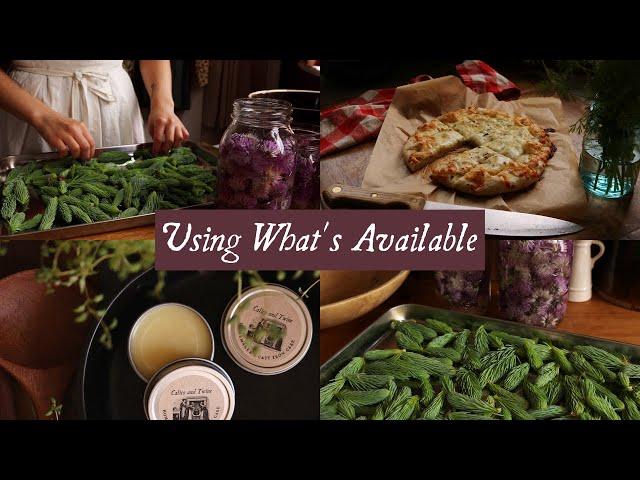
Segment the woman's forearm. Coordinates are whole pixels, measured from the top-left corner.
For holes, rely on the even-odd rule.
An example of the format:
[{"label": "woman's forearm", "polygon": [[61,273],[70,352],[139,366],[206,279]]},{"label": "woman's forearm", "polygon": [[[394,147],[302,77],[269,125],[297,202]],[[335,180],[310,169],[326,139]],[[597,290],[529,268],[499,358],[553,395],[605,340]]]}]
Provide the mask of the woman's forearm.
[{"label": "woman's forearm", "polygon": [[173,108],[172,85],[171,68],[169,60],[140,60],[140,69],[145,87],[151,100],[152,107],[155,105]]},{"label": "woman's forearm", "polygon": [[32,125],[38,123],[46,114],[51,112],[50,108],[27,92],[8,76],[4,71],[0,70],[0,108],[8,112],[18,118]]},{"label": "woman's forearm", "polygon": [[165,152],[172,148],[180,146],[183,141],[189,138],[189,133],[175,113],[172,92],[171,62],[167,60],[140,60],[140,68],[144,83],[151,100],[149,115],[147,120],[149,132],[153,140],[153,153]]}]

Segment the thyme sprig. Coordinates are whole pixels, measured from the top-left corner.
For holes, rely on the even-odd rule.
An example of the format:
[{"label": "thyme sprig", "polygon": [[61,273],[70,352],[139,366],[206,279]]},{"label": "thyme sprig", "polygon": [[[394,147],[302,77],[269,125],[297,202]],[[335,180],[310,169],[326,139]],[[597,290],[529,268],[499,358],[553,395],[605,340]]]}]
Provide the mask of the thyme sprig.
[{"label": "thyme sprig", "polygon": [[54,397],[50,397],[50,407],[45,414],[45,416],[49,417],[50,416],[55,416],[55,420],[59,420],[62,413],[63,405],[62,403],[57,403],[57,401]]},{"label": "thyme sprig", "polygon": [[69,240],[44,242],[41,248],[42,263],[36,278],[47,286],[47,293],[53,293],[56,288],[76,286],[84,299],[83,303],[74,309],[76,323],[82,323],[92,319],[98,322],[102,330],[99,340],[108,350],[112,348],[112,331],[116,328],[118,323],[115,317],[109,324],[104,321],[105,308],[103,307],[104,295],[100,293],[93,293],[88,284],[89,280],[98,274],[103,265],[116,274],[119,280],[123,281],[128,277],[151,267],[155,260],[155,247],[153,241],[78,241]]}]

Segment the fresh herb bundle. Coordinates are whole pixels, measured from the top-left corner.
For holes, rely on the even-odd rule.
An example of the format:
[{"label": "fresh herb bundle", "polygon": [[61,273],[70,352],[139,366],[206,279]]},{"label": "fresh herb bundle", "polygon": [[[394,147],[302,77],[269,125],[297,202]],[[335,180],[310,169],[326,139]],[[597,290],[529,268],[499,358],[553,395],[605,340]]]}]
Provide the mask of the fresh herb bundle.
[{"label": "fresh herb bundle", "polygon": [[562,98],[580,97],[588,106],[583,116],[571,127],[572,131],[583,134],[588,142],[596,142],[601,149],[600,162],[593,182],[596,186],[600,176],[605,176],[607,181],[606,194],[613,188],[620,189],[636,179],[640,162],[632,163],[639,149],[640,121],[640,60],[566,60],[549,63],[542,62],[547,79],[539,84],[540,90],[557,94]]},{"label": "fresh herb bundle", "polygon": [[413,320],[392,322],[390,327],[393,331],[399,348],[366,351],[362,357],[355,357],[328,383],[320,389],[320,418],[334,420],[357,419],[383,420],[428,419],[469,420],[625,419],[640,420],[640,365],[631,363],[626,357],[592,346],[565,347],[486,328],[483,324],[473,331],[455,329],[443,322],[428,318],[424,323]]},{"label": "fresh herb bundle", "polygon": [[[38,229],[45,230],[70,224],[89,223],[151,213],[159,209],[170,209],[202,203],[213,193],[214,170],[197,165],[197,158],[190,148],[181,147],[173,150],[166,156],[153,157],[147,150],[136,150],[133,158],[124,152],[106,152],[87,162],[81,162],[68,158],[47,162],[32,162],[16,167],[8,174],[0,195],[0,214],[10,234]],[[44,211],[26,218],[33,209],[34,200],[44,203]]]}]

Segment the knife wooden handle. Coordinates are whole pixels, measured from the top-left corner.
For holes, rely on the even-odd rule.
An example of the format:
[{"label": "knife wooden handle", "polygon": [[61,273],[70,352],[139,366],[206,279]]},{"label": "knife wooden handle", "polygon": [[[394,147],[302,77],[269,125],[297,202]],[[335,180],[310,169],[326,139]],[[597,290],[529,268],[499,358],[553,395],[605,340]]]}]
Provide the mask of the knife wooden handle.
[{"label": "knife wooden handle", "polygon": [[422,210],[425,204],[425,200],[422,196],[414,194],[394,193],[383,192],[345,185],[339,184],[334,184],[322,193],[324,202],[331,208],[373,208],[396,209],[407,209]]}]

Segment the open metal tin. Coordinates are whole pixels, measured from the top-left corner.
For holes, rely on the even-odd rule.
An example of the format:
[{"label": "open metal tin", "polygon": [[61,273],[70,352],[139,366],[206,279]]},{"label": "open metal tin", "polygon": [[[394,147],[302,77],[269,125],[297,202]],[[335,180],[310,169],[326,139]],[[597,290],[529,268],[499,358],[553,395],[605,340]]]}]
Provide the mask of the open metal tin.
[{"label": "open metal tin", "polygon": [[211,361],[197,358],[188,358],[179,360],[166,365],[151,378],[144,393],[143,404],[147,418],[151,420],[229,420],[233,415],[235,407],[235,389],[232,381],[228,374],[218,365]]},{"label": "open metal tin", "polygon": [[260,375],[276,375],[290,370],[304,358],[311,343],[313,328],[310,313],[303,299],[290,289],[276,284],[265,284],[244,290],[229,303],[223,315],[221,323],[222,340],[226,352],[243,370]]},{"label": "open metal tin", "polygon": [[[149,381],[151,376],[145,376],[140,370],[136,364],[132,355],[132,343],[141,324],[145,317],[155,310],[163,308],[167,306],[172,306],[187,309],[196,314],[196,315],[202,322],[209,334],[211,343],[211,353],[207,360],[213,360],[215,351],[215,342],[212,330],[203,315],[193,308],[183,304],[175,302],[168,302],[156,305],[144,311],[137,319],[130,330],[128,342],[128,357],[132,368],[139,377],[145,382]],[[183,355],[178,358],[169,359],[165,364],[168,364],[183,358],[191,358],[193,355]]]}]

